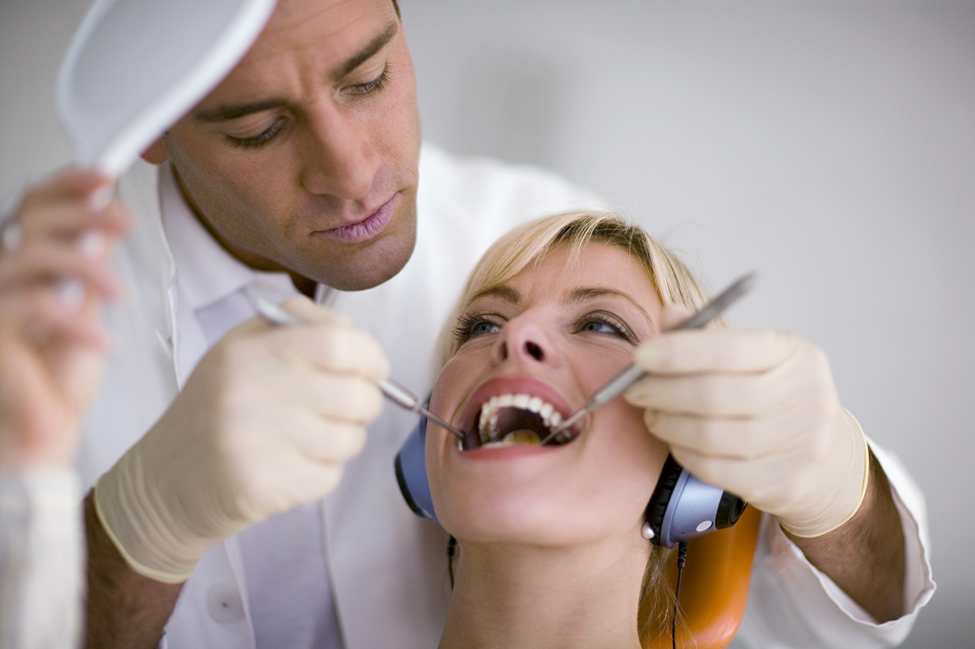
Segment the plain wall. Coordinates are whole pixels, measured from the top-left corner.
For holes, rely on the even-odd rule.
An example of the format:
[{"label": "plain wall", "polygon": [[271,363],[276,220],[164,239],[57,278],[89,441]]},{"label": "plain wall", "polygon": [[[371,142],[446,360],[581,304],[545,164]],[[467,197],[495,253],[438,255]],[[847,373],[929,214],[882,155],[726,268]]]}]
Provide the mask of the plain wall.
[{"label": "plain wall", "polygon": [[[975,3],[939,1],[715,1],[400,0],[417,72],[425,136],[453,151],[546,165],[603,194],[681,253],[716,289],[749,269],[761,274],[756,290],[728,315],[732,325],[795,330],[828,352],[841,398],[876,442],[896,452],[928,495],[937,594],[922,615],[907,647],[963,647],[975,639],[975,557],[968,547],[975,529],[968,503],[975,489],[975,344],[972,339],[975,216]],[[63,164],[69,157],[51,108],[54,75],[68,40],[88,3],[82,0],[0,0],[0,191],[8,192],[25,178]]]}]

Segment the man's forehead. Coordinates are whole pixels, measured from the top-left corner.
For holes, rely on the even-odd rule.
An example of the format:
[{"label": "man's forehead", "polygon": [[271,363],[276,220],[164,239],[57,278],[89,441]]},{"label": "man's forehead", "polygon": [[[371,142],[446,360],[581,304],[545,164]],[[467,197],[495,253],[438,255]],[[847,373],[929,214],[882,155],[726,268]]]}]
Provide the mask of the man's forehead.
[{"label": "man's forehead", "polygon": [[313,48],[317,51],[341,56],[362,47],[380,31],[397,18],[391,0],[280,0],[267,25],[241,63],[249,63],[254,59],[278,53]]},{"label": "man's forehead", "polygon": [[294,63],[311,68],[325,79],[343,74],[362,61],[364,53],[369,53],[371,44],[391,38],[399,24],[392,0],[280,0],[268,24],[249,51],[214,91],[201,104],[206,105],[227,97],[234,101],[241,99],[238,94],[262,93],[267,82],[274,83],[295,70]]}]

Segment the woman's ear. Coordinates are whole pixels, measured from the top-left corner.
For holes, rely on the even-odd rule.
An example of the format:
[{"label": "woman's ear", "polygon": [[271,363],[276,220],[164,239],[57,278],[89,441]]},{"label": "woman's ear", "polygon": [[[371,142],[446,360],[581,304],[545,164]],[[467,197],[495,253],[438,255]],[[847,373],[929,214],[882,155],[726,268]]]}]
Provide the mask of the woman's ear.
[{"label": "woman's ear", "polygon": [[169,156],[166,146],[162,137],[156,140],[146,149],[141,154],[142,159],[152,164],[157,165],[161,164],[167,160]]}]

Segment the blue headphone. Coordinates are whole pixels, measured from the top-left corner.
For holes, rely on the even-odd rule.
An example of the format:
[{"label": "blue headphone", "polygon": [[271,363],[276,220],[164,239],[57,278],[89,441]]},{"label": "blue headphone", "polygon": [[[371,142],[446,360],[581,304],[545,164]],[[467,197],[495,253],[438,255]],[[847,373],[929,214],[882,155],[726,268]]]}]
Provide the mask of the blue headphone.
[{"label": "blue headphone", "polygon": [[[652,532],[651,543],[671,548],[680,543],[718,529],[730,527],[738,520],[747,505],[741,498],[699,480],[677,463],[672,456],[668,455],[659,480],[646,509],[646,520]],[[427,422],[425,417],[421,417],[419,424],[411,433],[403,445],[395,460],[397,482],[406,502],[415,514],[437,522],[426,469],[424,448]]]}]

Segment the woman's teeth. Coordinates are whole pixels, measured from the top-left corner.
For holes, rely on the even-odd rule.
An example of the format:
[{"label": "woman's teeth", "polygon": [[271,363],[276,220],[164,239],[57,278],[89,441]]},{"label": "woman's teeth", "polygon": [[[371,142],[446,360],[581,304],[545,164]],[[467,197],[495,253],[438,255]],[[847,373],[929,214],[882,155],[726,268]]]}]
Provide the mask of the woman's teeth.
[{"label": "woman's teeth", "polygon": [[507,394],[493,397],[482,406],[478,429],[482,446],[504,446],[517,444],[540,445],[542,431],[528,430],[522,426],[504,433],[499,429],[499,415],[503,409],[516,409],[534,414],[546,430],[550,431],[562,422],[562,416],[552,405],[535,396],[524,394]]}]

